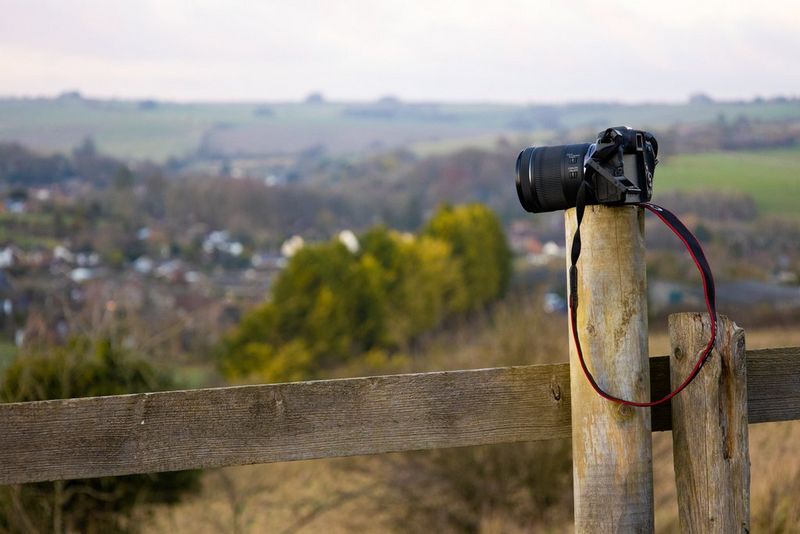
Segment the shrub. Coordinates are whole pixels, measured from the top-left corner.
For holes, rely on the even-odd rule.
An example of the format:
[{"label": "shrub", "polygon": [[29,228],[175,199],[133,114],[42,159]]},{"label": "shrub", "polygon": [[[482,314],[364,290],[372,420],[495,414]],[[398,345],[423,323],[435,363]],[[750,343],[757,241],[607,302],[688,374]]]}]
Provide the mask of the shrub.
[{"label": "shrub", "polygon": [[508,285],[510,274],[510,253],[499,221],[489,209],[476,204],[458,207],[442,207],[420,235],[402,234],[377,226],[360,237],[358,251],[352,251],[336,240],[303,248],[294,255],[273,286],[271,299],[245,316],[240,325],[227,335],[219,349],[220,368],[227,377],[248,376],[272,381],[295,380],[314,377],[351,362],[372,351],[396,352],[451,317],[476,310],[503,295]]},{"label": "shrub", "polygon": [[[137,514],[146,513],[147,505],[159,503],[172,504],[178,502],[183,495],[199,488],[199,471],[182,471],[177,472],[50,482],[0,487],[0,531],[15,532],[51,531],[112,532],[132,532],[138,530]],[[169,389],[174,385],[169,376],[158,372],[145,361],[132,358],[118,343],[107,338],[98,340],[76,339],[64,346],[48,348],[48,353],[23,354],[17,357],[0,378],[0,402],[15,402],[132,393]]]}]

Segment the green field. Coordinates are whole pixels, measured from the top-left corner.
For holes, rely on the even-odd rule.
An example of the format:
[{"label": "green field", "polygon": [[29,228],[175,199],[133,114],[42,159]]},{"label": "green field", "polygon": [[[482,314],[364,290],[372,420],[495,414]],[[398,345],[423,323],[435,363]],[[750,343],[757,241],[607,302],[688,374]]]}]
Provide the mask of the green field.
[{"label": "green field", "polygon": [[197,149],[205,132],[217,123],[236,124],[251,120],[253,106],[233,105],[161,105],[152,110],[141,109],[135,102],[115,101],[100,102],[79,100],[0,100],[0,140],[15,141],[39,150],[67,152],[79,145],[85,137],[92,137],[101,151],[110,155],[126,158],[165,160],[168,156],[182,156]]},{"label": "green field", "polygon": [[626,105],[611,103],[567,104],[559,106],[482,104],[343,102],[319,103],[198,103],[142,102],[118,100],[96,100],[73,97],[50,99],[0,99],[0,141],[16,141],[38,150],[68,152],[88,137],[93,138],[101,152],[122,158],[164,160],[171,156],[182,157],[195,153],[202,146],[229,156],[254,155],[260,156],[294,153],[322,144],[333,154],[362,153],[366,150],[405,146],[438,152],[448,147],[490,143],[500,135],[511,137],[545,132],[553,127],[599,129],[610,125],[629,124],[652,129],[677,123],[710,122],[722,117],[732,120],[742,117],[757,120],[800,120],[800,101],[776,102],[681,104],[646,104]]},{"label": "green field", "polygon": [[358,152],[374,147],[406,146],[419,142],[497,135],[509,130],[509,123],[522,108],[518,106],[484,105],[467,106],[439,105],[405,108],[395,117],[366,117],[347,115],[346,110],[370,103],[331,103],[317,104],[295,103],[196,103],[192,104],[158,103],[151,108],[144,108],[135,101],[100,101],[80,99],[0,99],[0,142],[15,141],[44,152],[68,152],[88,137],[92,138],[101,152],[117,157],[163,161],[172,156],[182,157],[197,151],[205,141],[215,150],[228,154],[250,154],[265,155],[295,153],[323,143],[333,153]]},{"label": "green field", "polygon": [[800,215],[800,149],[773,150],[738,152],[721,152],[681,155],[665,159],[657,169],[654,187],[656,191],[685,190],[715,190],[745,193],[753,197],[761,214],[779,214]]}]

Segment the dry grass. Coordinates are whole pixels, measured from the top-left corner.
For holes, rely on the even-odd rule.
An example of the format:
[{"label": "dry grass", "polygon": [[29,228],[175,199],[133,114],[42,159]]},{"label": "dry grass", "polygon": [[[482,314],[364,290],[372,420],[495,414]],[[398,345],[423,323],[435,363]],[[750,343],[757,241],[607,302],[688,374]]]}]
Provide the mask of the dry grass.
[{"label": "dry grass", "polygon": [[[395,519],[409,510],[395,500],[388,486],[396,475],[397,462],[407,462],[408,455],[388,455],[381,457],[365,457],[228,468],[211,471],[204,477],[204,489],[199,496],[174,508],[159,509],[145,528],[146,532],[204,533],[211,532],[253,533],[258,532],[361,532],[414,531],[419,528],[419,516],[400,524]],[[566,361],[566,329],[564,316],[542,316],[537,304],[529,298],[522,300],[513,299],[453,333],[436,337],[410,358],[410,370],[450,369],[515,364]],[[800,422],[756,424],[750,427],[750,449],[752,468],[752,532],[785,533],[800,531]],[[657,433],[653,438],[656,518],[656,532],[678,532],[676,497],[673,470],[671,433]],[[571,532],[569,499],[561,499],[539,522],[524,524],[499,508],[490,508],[480,513],[478,531],[486,533],[515,532]],[[800,345],[800,329],[775,328],[747,332],[747,348],[757,348]],[[449,497],[429,480],[420,484],[430,493],[431,503],[445,514],[464,504],[448,501]],[[654,334],[650,340],[651,354],[667,354],[669,346],[666,334]],[[405,473],[412,479],[425,480],[429,472]],[[471,455],[479,459],[484,451],[475,450]]]},{"label": "dry grass", "polygon": [[[209,471],[204,478],[204,488],[199,496],[176,507],[159,509],[146,527],[144,532],[206,533],[229,532],[238,534],[261,532],[320,532],[333,533],[371,530],[369,525],[375,521],[375,516],[366,516],[360,511],[374,486],[374,474],[367,464],[375,463],[375,458],[363,458],[358,460],[364,470],[362,474],[346,465],[355,461],[351,459],[320,460],[290,463],[234,467]],[[348,477],[342,477],[342,472],[348,472]]]}]

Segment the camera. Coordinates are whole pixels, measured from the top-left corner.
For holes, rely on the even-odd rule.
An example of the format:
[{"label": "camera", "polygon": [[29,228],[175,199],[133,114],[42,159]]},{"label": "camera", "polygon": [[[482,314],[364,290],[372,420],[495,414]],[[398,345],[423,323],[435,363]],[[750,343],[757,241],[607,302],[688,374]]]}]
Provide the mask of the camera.
[{"label": "camera", "polygon": [[516,189],[521,204],[526,211],[538,213],[566,209],[575,206],[579,188],[585,180],[587,187],[586,204],[620,205],[647,202],[651,199],[654,170],[657,163],[658,145],[654,136],[648,132],[620,126],[606,129],[598,134],[596,142],[553,146],[528,147],[519,154],[516,164]]}]

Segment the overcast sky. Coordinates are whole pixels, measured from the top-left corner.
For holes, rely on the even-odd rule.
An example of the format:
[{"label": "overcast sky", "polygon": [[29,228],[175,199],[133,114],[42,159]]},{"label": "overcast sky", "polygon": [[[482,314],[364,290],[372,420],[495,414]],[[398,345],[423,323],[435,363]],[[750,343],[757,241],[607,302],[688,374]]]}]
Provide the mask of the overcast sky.
[{"label": "overcast sky", "polygon": [[296,100],[315,90],[334,100],[372,99],[389,94],[410,100],[524,102],[564,102],[577,100],[680,101],[700,90],[721,99],[800,94],[800,1],[670,1],[605,0],[580,1],[464,0],[332,0],[315,2],[295,0],[0,0],[0,95],[51,95],[73,88],[91,96],[201,100]]}]

